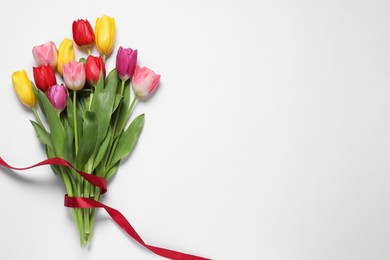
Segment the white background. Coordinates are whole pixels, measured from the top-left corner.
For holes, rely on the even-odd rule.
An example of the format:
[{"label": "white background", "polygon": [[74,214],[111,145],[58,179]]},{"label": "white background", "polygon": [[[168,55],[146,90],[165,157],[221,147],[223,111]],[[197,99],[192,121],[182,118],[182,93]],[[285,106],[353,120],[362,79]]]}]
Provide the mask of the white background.
[{"label": "white background", "polygon": [[[22,106],[12,88],[11,75],[14,70],[26,69],[32,78],[33,61],[31,47],[53,40],[58,46],[64,37],[71,37],[71,25],[74,19],[87,18],[94,24],[96,17],[106,14],[115,17],[117,25],[116,49],[107,64],[113,69],[117,47],[121,46],[139,49],[139,64],[149,67],[162,75],[160,88],[148,101],[137,103],[135,114],[146,113],[146,123],[134,153],[122,165],[118,174],[111,183],[103,202],[120,210],[130,221],[147,243],[216,259],[355,259],[390,259],[390,72],[390,1],[317,1],[87,1],[48,1],[3,1],[0,5],[0,83],[0,155],[13,165],[26,166],[45,159],[45,154],[28,120],[33,118],[33,114]],[[76,229],[69,209],[63,207],[64,189],[49,167],[16,173],[0,168],[0,259],[160,259],[128,238],[103,211],[99,210],[92,247],[80,248]]]}]

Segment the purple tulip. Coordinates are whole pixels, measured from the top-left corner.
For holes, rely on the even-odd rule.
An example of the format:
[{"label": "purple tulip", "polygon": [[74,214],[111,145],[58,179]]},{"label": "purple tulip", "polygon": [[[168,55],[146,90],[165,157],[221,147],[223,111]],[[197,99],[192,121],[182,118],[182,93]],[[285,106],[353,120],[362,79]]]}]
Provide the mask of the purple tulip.
[{"label": "purple tulip", "polygon": [[120,47],[117,53],[116,60],[116,68],[120,79],[125,81],[132,77],[134,73],[136,67],[137,59],[137,50],[133,50],[130,48],[126,48]]},{"label": "purple tulip", "polygon": [[54,85],[48,88],[47,94],[48,98],[53,106],[57,111],[62,112],[65,108],[67,104],[67,92],[66,87],[63,84],[59,85]]}]

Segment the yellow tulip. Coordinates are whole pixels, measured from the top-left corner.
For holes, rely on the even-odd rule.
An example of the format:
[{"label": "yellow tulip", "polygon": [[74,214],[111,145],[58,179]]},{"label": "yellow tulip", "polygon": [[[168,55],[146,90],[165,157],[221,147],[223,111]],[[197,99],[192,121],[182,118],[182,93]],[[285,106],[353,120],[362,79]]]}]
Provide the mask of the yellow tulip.
[{"label": "yellow tulip", "polygon": [[73,42],[72,40],[65,38],[62,42],[59,47],[58,56],[57,70],[62,76],[63,72],[63,67],[62,69],[63,64],[66,64],[72,61],[75,61],[75,54]]},{"label": "yellow tulip", "polygon": [[110,54],[113,50],[115,37],[115,22],[114,18],[107,16],[103,16],[99,18],[97,18],[95,26],[95,39],[96,45],[98,49],[101,54],[106,56]]},{"label": "yellow tulip", "polygon": [[33,90],[33,87],[31,82],[27,75],[26,71],[24,70],[20,70],[22,71],[17,71],[12,74],[12,82],[15,90],[20,100],[25,106],[30,107],[30,108],[35,106],[36,100]]}]

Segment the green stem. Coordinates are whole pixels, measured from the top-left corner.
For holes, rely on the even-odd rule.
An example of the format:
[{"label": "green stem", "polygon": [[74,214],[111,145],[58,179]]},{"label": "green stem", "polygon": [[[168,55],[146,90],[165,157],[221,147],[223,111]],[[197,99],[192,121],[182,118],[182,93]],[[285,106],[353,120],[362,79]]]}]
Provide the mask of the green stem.
[{"label": "green stem", "polygon": [[44,127],[44,126],[35,108],[36,107],[31,107],[32,110],[39,124],[43,129]]},{"label": "green stem", "polygon": [[[78,151],[78,139],[77,118],[77,110],[76,102],[77,100],[76,95],[76,91],[73,91],[73,108],[74,116],[73,114],[74,120],[74,127],[75,147],[75,157],[77,157]],[[77,216],[79,221],[80,241],[80,245],[84,247],[85,241],[85,233],[83,217],[83,209],[77,209]],[[78,176],[77,192],[77,196],[82,196],[82,177]]]},{"label": "green stem", "polygon": [[90,95],[89,109],[90,111],[91,109],[92,102],[94,95],[93,89]]},{"label": "green stem", "polygon": [[80,240],[80,245],[82,248],[85,244],[85,232],[83,218],[83,209],[79,208],[77,210],[77,215],[79,223]]},{"label": "green stem", "polygon": [[130,113],[131,115],[131,113],[136,101],[137,101],[138,97],[136,94],[135,97],[134,97],[129,109]]},{"label": "green stem", "polygon": [[74,128],[75,144],[75,154],[77,157],[78,151],[78,138],[77,123],[77,119],[76,102],[76,91],[73,91],[73,104],[74,120]]},{"label": "green stem", "polygon": [[[90,221],[91,212],[90,209],[86,208],[85,210],[84,208],[84,225],[86,237],[89,238],[91,232]],[[91,185],[89,182],[85,182],[84,187],[84,197],[86,198],[90,198],[90,191]],[[86,172],[92,174],[93,162],[94,161],[89,160],[88,164],[87,162]]]},{"label": "green stem", "polygon": [[[91,212],[90,227],[91,232],[88,238],[87,242],[90,243],[91,243],[92,239],[92,233],[94,225],[96,213],[96,208],[93,208]],[[98,187],[95,191],[94,197],[93,197],[95,201],[99,201],[100,199],[101,190]]]},{"label": "green stem", "polygon": [[105,64],[106,59],[106,55],[104,53],[102,57]]},{"label": "green stem", "polygon": [[121,95],[123,95],[125,83],[125,80],[121,80],[121,92],[120,90]]},{"label": "green stem", "polygon": [[88,48],[88,56],[91,55],[91,48]]},{"label": "green stem", "polygon": [[[81,209],[72,208],[73,217],[75,221],[77,227],[79,231],[80,237],[80,246],[84,246],[85,242],[84,233],[84,228],[82,220],[81,211]],[[69,197],[73,197],[73,190],[71,182],[70,175],[61,167],[60,166],[61,175],[63,179],[67,192]]]},{"label": "green stem", "polygon": [[[73,119],[74,129],[75,147],[75,158],[77,157],[78,149],[78,141],[77,122],[77,116],[76,95],[76,91],[73,91]],[[79,174],[77,178],[78,179],[77,188],[77,196],[81,196],[81,192],[82,178]]]},{"label": "green stem", "polygon": [[90,209],[86,208],[84,209],[80,209],[83,210],[84,226],[85,236],[88,237],[89,237],[90,233],[91,233],[90,230]]}]

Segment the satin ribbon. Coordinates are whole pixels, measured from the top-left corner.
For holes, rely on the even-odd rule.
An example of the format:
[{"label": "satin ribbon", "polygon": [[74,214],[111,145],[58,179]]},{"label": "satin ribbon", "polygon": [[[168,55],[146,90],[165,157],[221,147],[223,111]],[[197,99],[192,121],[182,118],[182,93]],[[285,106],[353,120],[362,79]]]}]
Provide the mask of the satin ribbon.
[{"label": "satin ribbon", "polygon": [[106,211],[119,226],[129,235],[140,244],[154,253],[161,256],[172,259],[195,260],[201,260],[207,258],[204,258],[179,252],[167,249],[157,247],[146,244],[137,233],[128,221],[119,211],[108,206],[100,202],[96,201],[92,199],[79,197],[69,197],[65,194],[65,200],[64,204],[66,207],[77,208],[104,208]]},{"label": "satin ribbon", "polygon": [[13,167],[7,163],[0,157],[0,165],[1,165],[10,169],[17,170],[26,170],[41,166],[48,165],[60,165],[68,167],[73,169],[86,180],[95,186],[101,188],[101,193],[103,194],[108,191],[107,190],[107,184],[106,179],[105,179],[101,177],[83,172],[76,169],[67,161],[61,158],[49,158],[31,166],[26,167],[22,168]]},{"label": "satin ribbon", "polygon": [[[175,251],[146,244],[127,220],[119,211],[93,199],[80,197],[70,197],[65,194],[64,206],[72,208],[103,208],[120,227],[130,236],[140,244],[152,252],[163,257],[176,260],[206,260],[209,258],[205,258]],[[14,167],[6,163],[0,156],[0,165],[13,170],[26,170],[45,165],[60,165],[72,168],[85,179],[92,184],[100,188],[103,195],[107,190],[107,183],[105,179],[98,176],[83,172],[76,169],[67,161],[61,158],[50,158],[28,167],[20,168]]]}]

